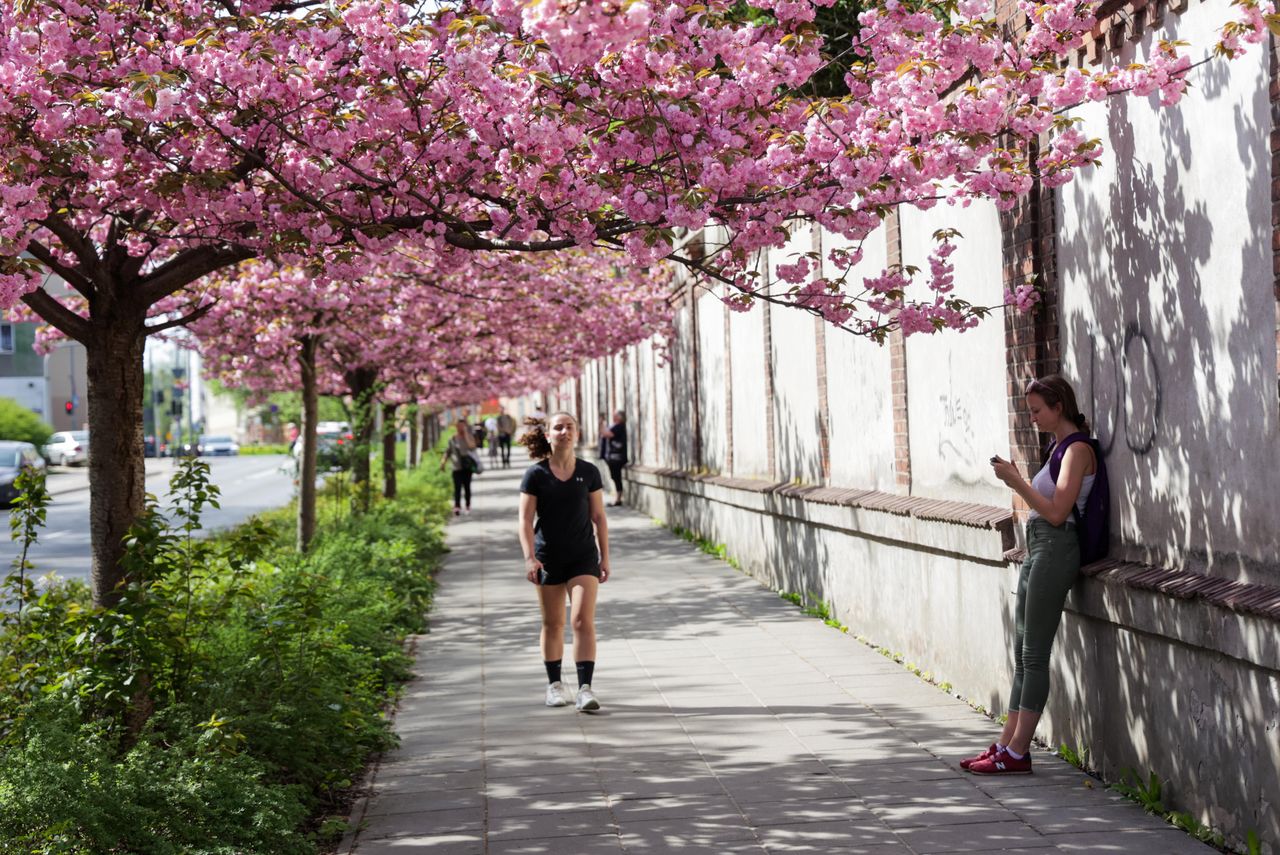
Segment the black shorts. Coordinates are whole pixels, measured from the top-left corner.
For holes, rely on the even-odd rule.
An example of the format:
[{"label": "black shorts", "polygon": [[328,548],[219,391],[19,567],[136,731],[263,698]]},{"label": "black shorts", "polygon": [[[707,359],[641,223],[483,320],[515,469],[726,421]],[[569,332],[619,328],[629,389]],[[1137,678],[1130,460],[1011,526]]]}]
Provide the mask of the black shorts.
[{"label": "black shorts", "polygon": [[563,561],[555,560],[543,562],[543,568],[539,575],[539,584],[545,586],[565,584],[574,577],[589,575],[599,579],[601,575],[598,555],[569,561]]}]

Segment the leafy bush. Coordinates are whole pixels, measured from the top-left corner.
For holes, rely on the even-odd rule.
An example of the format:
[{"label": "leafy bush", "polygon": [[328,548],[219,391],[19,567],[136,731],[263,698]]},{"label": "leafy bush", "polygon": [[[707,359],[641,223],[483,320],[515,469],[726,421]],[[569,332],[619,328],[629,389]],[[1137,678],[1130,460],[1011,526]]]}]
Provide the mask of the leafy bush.
[{"label": "leafy bush", "polygon": [[[402,638],[420,628],[432,594],[431,574],[441,553],[448,494],[441,474],[427,467],[407,477],[399,501],[378,503],[365,515],[345,514],[339,503],[323,502],[320,531],[308,556],[292,548],[293,519],[287,511],[273,512],[215,538],[199,538],[201,512],[217,503],[217,489],[208,484],[208,463],[187,459],[174,477],[175,501],[164,514],[150,506],[125,541],[131,580],[115,609],[94,609],[82,584],[57,583],[38,591],[22,568],[5,581],[0,597],[18,607],[0,614],[0,658],[5,674],[0,703],[0,853],[165,853],[314,852],[316,819],[341,808],[342,799],[371,753],[394,742],[382,713],[409,672]],[[19,500],[18,535],[29,537],[42,516]]]},{"label": "leafy bush", "polygon": [[53,432],[53,428],[27,408],[10,398],[0,398],[0,439],[7,440],[29,442],[40,448],[47,443]]}]

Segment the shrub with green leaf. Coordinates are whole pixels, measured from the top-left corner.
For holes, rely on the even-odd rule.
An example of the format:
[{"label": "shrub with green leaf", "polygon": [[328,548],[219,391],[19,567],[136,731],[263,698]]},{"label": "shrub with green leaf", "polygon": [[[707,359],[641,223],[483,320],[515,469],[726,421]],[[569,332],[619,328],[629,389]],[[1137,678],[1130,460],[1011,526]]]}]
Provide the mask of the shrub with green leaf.
[{"label": "shrub with green leaf", "polygon": [[0,440],[20,441],[32,443],[40,448],[46,444],[52,435],[54,429],[31,410],[11,398],[0,398]]},{"label": "shrub with green leaf", "polygon": [[[175,476],[170,508],[148,507],[126,541],[130,582],[112,610],[94,608],[82,583],[35,586],[25,565],[9,576],[0,595],[14,607],[0,614],[0,657],[6,669],[0,704],[0,853],[314,853],[325,814],[342,811],[342,798],[372,754],[395,740],[383,714],[409,670],[402,639],[422,628],[433,590],[432,573],[443,550],[442,524],[449,507],[447,486],[432,466],[409,475],[398,500],[376,504],[366,515],[343,514],[342,503],[328,503],[311,553],[301,556],[292,547],[292,516],[276,511],[214,538],[199,538],[201,514],[219,501],[205,462],[188,459]],[[15,526],[15,536],[32,537],[42,517],[37,500]]]}]

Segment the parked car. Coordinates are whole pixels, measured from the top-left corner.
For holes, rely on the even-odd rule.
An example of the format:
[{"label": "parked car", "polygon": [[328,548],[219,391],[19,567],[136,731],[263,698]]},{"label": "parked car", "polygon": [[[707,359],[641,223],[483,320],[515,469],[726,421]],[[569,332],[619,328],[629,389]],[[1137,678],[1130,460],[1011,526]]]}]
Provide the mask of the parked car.
[{"label": "parked car", "polygon": [[[348,459],[354,442],[353,434],[348,430],[317,430],[317,467],[318,471],[333,470],[341,470],[347,468]],[[289,452],[300,465],[302,453],[302,441],[296,439]],[[318,429],[335,423],[320,422]]]},{"label": "parked car", "polygon": [[87,463],[89,451],[89,433],[85,431],[62,431],[53,434],[43,450],[44,458],[53,464],[62,465],[82,465]]},{"label": "parked car", "polygon": [[199,455],[210,456],[231,456],[239,454],[239,446],[230,436],[216,435],[201,435],[198,441],[197,451]]},{"label": "parked car", "polygon": [[161,440],[157,448],[156,438],[152,435],[144,435],[144,456],[149,458],[164,457],[168,455],[169,451],[168,444]]},{"label": "parked car", "polygon": [[0,502],[7,506],[17,497],[18,494],[13,482],[24,467],[44,469],[47,464],[34,444],[17,441],[0,441]]}]

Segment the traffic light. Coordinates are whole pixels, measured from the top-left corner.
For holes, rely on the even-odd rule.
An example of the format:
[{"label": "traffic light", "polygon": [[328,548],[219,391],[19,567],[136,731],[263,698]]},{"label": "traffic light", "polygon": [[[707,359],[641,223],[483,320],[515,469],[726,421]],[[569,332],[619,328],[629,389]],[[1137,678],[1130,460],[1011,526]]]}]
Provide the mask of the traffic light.
[{"label": "traffic light", "polygon": [[172,416],[179,417],[183,414],[183,405],[181,400],[174,399],[171,403],[170,411]]},{"label": "traffic light", "polygon": [[72,415],[74,412],[74,405],[73,401],[69,400],[65,402],[64,408],[67,415]]}]

